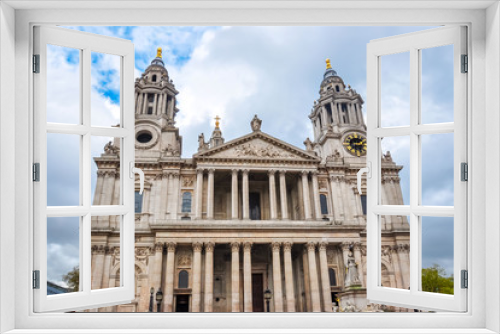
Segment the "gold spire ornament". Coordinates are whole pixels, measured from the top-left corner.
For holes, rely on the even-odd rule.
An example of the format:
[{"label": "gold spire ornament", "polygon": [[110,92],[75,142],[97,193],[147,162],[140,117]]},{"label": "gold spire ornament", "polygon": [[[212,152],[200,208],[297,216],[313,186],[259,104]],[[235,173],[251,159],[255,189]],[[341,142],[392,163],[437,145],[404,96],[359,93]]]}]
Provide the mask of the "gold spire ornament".
[{"label": "gold spire ornament", "polygon": [[331,62],[330,64],[330,60],[328,57],[326,60],[326,69],[332,69]]},{"label": "gold spire ornament", "polygon": [[215,125],[217,128],[219,127],[220,123],[219,122],[221,118],[217,115],[214,119],[216,120]]},{"label": "gold spire ornament", "polygon": [[157,49],[157,56],[155,57],[159,58],[162,58],[162,49],[163,48],[159,47]]}]

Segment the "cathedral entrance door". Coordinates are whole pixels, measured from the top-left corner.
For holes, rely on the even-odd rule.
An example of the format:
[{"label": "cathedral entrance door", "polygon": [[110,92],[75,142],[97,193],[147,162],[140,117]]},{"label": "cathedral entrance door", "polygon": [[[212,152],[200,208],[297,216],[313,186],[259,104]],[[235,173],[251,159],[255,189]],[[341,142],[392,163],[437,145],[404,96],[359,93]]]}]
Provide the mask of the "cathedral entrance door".
[{"label": "cathedral entrance door", "polygon": [[253,220],[261,220],[261,216],[260,197],[260,193],[250,193],[249,195],[249,199],[250,219]]},{"label": "cathedral entrance door", "polygon": [[252,274],[252,302],[253,312],[264,312],[263,288],[263,274]]},{"label": "cathedral entrance door", "polygon": [[178,295],[176,299],[176,312],[189,312],[189,295]]}]

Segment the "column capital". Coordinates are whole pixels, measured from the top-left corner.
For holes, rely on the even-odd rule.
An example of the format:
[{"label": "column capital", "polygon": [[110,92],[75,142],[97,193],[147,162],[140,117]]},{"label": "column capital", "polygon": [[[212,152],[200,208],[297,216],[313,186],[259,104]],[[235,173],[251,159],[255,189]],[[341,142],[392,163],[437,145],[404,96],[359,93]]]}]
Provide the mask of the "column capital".
[{"label": "column capital", "polygon": [[293,244],[293,243],[289,241],[285,241],[283,244],[283,248],[285,252],[286,251],[290,252],[292,248]]},{"label": "column capital", "polygon": [[319,244],[319,250],[322,251],[326,251],[328,243],[325,241],[321,241]]},{"label": "column capital", "polygon": [[214,243],[210,241],[204,243],[205,245],[205,252],[212,252],[214,251],[215,243]]},{"label": "column capital", "polygon": [[204,172],[204,168],[197,168],[197,174],[203,174]]},{"label": "column capital", "polygon": [[162,176],[164,177],[168,177],[170,175],[170,171],[168,170],[162,170]]},{"label": "column capital", "polygon": [[209,168],[208,170],[209,174],[214,174],[215,170],[214,168]]},{"label": "column capital", "polygon": [[156,252],[160,252],[160,251],[162,252],[163,251],[164,243],[159,242],[158,241],[155,245]]},{"label": "column capital", "polygon": [[233,169],[231,170],[233,175],[238,175],[239,170],[237,169]]},{"label": "column capital", "polygon": [[245,252],[247,252],[251,251],[252,245],[252,243],[250,242],[244,242],[243,247]]},{"label": "column capital", "polygon": [[307,249],[310,253],[312,251],[314,252],[316,247],[316,243],[312,241],[309,241],[306,245]]},{"label": "column capital", "polygon": [[177,244],[174,242],[168,242],[167,245],[167,250],[170,252],[172,252],[176,250]]},{"label": "column capital", "polygon": [[242,169],[242,171],[243,175],[244,175],[248,176],[249,172],[249,169]]},{"label": "column capital", "polygon": [[280,242],[272,242],[271,247],[272,245],[272,250],[273,252],[277,251],[279,252],[281,244]]},{"label": "column capital", "polygon": [[343,242],[340,247],[342,247],[340,248],[344,251],[346,251],[350,250],[351,246],[351,243],[349,242]]},{"label": "column capital", "polygon": [[270,176],[274,176],[276,172],[276,170],[274,169],[269,169],[268,172],[269,177]]},{"label": "column capital", "polygon": [[310,172],[313,177],[318,177],[316,176],[320,173],[316,170],[314,170]]},{"label": "column capital", "polygon": [[203,243],[199,242],[193,242],[192,246],[194,251],[197,252],[201,252],[201,251],[203,247]]},{"label": "column capital", "polygon": [[305,176],[309,176],[308,175],[310,171],[308,170],[302,170],[301,173],[303,177]]},{"label": "column capital", "polygon": [[232,252],[239,252],[240,244],[239,242],[232,242],[231,244],[231,248]]},{"label": "column capital", "polygon": [[280,175],[285,175],[287,171],[283,169],[279,170]]},{"label": "column capital", "polygon": [[360,251],[361,249],[361,243],[359,242],[355,242],[354,245],[354,250],[356,251]]}]

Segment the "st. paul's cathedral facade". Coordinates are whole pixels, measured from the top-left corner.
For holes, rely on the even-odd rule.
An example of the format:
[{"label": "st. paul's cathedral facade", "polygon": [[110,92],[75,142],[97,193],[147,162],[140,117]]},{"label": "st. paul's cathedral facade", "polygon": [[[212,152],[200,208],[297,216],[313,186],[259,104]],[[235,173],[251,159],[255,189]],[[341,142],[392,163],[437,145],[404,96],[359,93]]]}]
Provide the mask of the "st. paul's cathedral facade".
[{"label": "st. paul's cathedral facade", "polygon": [[[298,312],[377,311],[379,306],[366,303],[366,184],[363,179],[363,194],[359,194],[356,185],[356,172],[366,164],[366,127],[362,112],[363,99],[352,87],[346,86],[328,61],[317,99],[308,117],[313,124],[314,138],[304,140],[304,148],[295,147],[263,131],[266,117],[249,119],[249,133],[228,142],[224,139],[218,118],[208,141],[200,134],[198,151],[190,158],[182,158],[182,138],[175,124],[177,92],[159,53],[135,84],[136,166],[144,171],[146,179],[144,194],[139,195],[136,183],[135,246],[135,298],[130,304],[101,308],[95,311],[114,312],[148,312],[153,291],[153,310],[157,311],[156,293],[161,289],[163,298],[160,302],[160,312]],[[92,219],[92,289],[119,286],[119,220],[114,216]],[[382,244],[382,285],[406,289],[409,285],[409,226],[405,216],[383,217]],[[101,156],[94,159],[98,169],[94,204],[115,204],[119,196],[119,146],[117,142],[107,144]],[[382,156],[382,204],[403,204],[399,178],[400,166],[394,163],[389,152]]]}]

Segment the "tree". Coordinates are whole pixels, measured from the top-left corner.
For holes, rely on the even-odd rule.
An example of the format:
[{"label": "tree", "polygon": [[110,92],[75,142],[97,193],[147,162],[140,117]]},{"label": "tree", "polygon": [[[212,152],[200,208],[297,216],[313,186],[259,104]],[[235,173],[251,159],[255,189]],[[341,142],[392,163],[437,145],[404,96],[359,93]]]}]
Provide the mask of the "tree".
[{"label": "tree", "polygon": [[69,292],[75,292],[79,291],[79,276],[80,278],[79,271],[79,266],[75,266],[72,270],[62,277],[63,281],[68,285],[68,288]]},{"label": "tree", "polygon": [[431,267],[422,269],[422,291],[433,292],[437,293],[450,294],[454,294],[454,279],[453,275],[446,277],[444,268],[442,268],[437,264],[433,264]]}]

